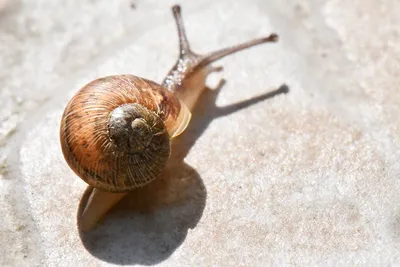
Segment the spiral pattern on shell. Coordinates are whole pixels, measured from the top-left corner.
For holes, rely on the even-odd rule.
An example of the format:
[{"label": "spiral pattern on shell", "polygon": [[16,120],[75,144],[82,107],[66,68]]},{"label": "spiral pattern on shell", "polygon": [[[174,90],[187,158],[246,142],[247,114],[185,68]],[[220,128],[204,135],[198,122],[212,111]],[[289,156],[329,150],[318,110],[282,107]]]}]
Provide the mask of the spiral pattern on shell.
[{"label": "spiral pattern on shell", "polygon": [[101,78],[89,83],[77,92],[65,109],[61,123],[60,132],[60,137],[63,154],[67,162],[74,172],[91,186],[110,192],[125,192],[144,185],[155,179],[161,172],[166,164],[170,153],[170,142],[169,129],[176,128],[181,109],[181,103],[174,95],[159,85],[151,81],[131,75],[119,75]]}]

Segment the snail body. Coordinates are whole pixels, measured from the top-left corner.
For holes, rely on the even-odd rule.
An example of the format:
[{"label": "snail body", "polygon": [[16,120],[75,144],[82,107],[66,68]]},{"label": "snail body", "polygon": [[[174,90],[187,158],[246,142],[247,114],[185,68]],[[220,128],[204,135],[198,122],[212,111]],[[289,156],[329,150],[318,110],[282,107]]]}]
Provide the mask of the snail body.
[{"label": "snail body", "polygon": [[259,44],[277,41],[278,37],[274,34],[210,53],[205,55],[198,55],[191,50],[185,32],[180,11],[180,7],[176,5],[172,8],[179,35],[180,54],[177,61],[161,84],[133,75],[116,75],[97,79],[86,85],[76,93],[66,106],[62,117],[60,129],[60,142],[65,159],[72,170],[82,179],[94,188],[83,211],[81,218],[81,228],[85,231],[92,229],[101,217],[128,192],[145,185],[157,178],[166,166],[170,153],[170,140],[183,132],[191,120],[191,113],[199,97],[205,88],[205,81],[209,73],[222,70],[222,67],[214,67],[210,64],[219,59],[236,52]]}]

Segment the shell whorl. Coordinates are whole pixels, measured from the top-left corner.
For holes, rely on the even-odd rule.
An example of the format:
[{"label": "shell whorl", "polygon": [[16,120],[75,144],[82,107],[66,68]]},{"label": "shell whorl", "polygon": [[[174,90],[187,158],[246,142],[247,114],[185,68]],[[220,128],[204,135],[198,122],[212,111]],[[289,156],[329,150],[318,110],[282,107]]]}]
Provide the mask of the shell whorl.
[{"label": "shell whorl", "polygon": [[76,93],[65,109],[61,123],[60,132],[61,145],[65,159],[74,172],[90,185],[103,190],[113,192],[125,192],[144,185],[155,179],[163,171],[170,154],[170,143],[171,129],[182,128],[176,120],[182,117],[183,104],[171,93],[159,85],[151,81],[131,75],[118,75],[98,79],[88,84]]}]

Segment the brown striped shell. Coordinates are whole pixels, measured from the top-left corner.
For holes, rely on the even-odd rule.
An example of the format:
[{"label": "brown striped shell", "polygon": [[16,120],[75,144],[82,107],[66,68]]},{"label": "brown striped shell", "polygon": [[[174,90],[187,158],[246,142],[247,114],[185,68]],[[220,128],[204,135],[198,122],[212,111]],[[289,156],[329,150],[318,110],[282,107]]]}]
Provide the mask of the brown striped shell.
[{"label": "brown striped shell", "polygon": [[153,180],[161,173],[170,155],[170,138],[180,134],[186,127],[190,119],[190,112],[183,103],[170,92],[154,82],[131,75],[120,75],[101,78],[91,82],[78,91],[65,108],[61,123],[60,132],[61,147],[65,158],[69,165],[76,174],[93,187],[112,192],[125,192],[144,185]]}]

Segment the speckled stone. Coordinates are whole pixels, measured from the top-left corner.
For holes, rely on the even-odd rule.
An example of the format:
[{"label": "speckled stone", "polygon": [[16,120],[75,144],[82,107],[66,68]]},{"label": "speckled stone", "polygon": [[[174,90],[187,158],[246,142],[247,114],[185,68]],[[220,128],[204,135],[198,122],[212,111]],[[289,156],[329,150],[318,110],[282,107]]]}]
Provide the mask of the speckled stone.
[{"label": "speckled stone", "polygon": [[[400,266],[400,179],[400,121],[400,97],[398,91],[400,84],[400,33],[399,2],[395,0],[265,1],[261,0],[243,1],[180,1],[189,38],[195,51],[205,52],[274,32],[280,34],[280,42],[257,47],[221,60],[225,72],[212,75],[207,83],[213,89],[222,77],[227,81],[220,89],[208,91],[202,98],[185,135],[175,141],[172,162],[160,179],[147,187],[132,193],[90,234],[79,233],[76,224],[80,205],[85,202],[86,184],[74,175],[63,159],[58,137],[60,119],[66,103],[79,88],[94,78],[111,74],[130,73],[160,82],[174,62],[178,52],[176,31],[170,8],[174,1],[68,1],[62,4],[49,1],[0,1],[0,193],[2,221],[0,228],[0,266],[113,266],[120,265],[201,266]],[[267,94],[285,84],[290,88],[289,94]]]}]

